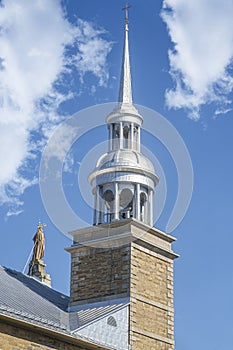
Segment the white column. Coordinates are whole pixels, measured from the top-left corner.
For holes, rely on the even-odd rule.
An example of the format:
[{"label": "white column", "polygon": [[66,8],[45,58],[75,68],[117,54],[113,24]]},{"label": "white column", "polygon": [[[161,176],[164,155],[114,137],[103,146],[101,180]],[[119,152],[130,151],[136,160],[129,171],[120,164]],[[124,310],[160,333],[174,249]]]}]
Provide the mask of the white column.
[{"label": "white column", "polygon": [[140,184],[136,184],[136,219],[139,220],[140,220]]},{"label": "white column", "polygon": [[102,224],[103,222],[104,224],[104,207],[105,203],[102,197],[102,194],[100,190],[100,188],[98,185],[98,202],[97,200],[98,204],[98,211],[99,213],[98,218],[99,216],[98,223]]},{"label": "white column", "polygon": [[95,197],[95,207],[94,220],[96,225],[98,225],[100,221],[99,222],[100,218],[99,205],[99,186],[96,186]]},{"label": "white column", "polygon": [[153,226],[153,190],[150,190],[149,193],[149,200],[150,216],[149,225],[152,226]]},{"label": "white column", "polygon": [[121,121],[120,123],[120,149],[124,148],[123,147],[123,126]]},{"label": "white column", "polygon": [[103,224],[104,222],[104,213],[105,215],[104,206],[104,200],[103,199],[99,200],[101,201],[100,210],[100,223]]},{"label": "white column", "polygon": [[112,151],[113,149],[113,124],[110,124],[109,140],[109,144],[110,146],[109,151]]},{"label": "white column", "polygon": [[134,186],[134,190],[133,203],[133,210],[132,208],[133,212],[133,218],[136,218],[136,203],[137,199],[136,192],[136,186]]},{"label": "white column", "polygon": [[96,225],[98,224],[97,220],[98,220],[97,203],[97,188],[95,189],[94,204],[94,213],[93,224]]},{"label": "white column", "polygon": [[97,213],[97,224],[102,223],[103,223],[102,218],[101,207],[101,203],[102,199],[100,193],[100,188],[101,187],[97,186],[97,190],[96,194],[97,198],[97,209],[96,207]]},{"label": "white column", "polygon": [[109,138],[108,142],[109,140],[108,145],[109,151],[111,151],[112,145],[112,124],[110,124],[109,127]]},{"label": "white column", "polygon": [[139,126],[138,131],[138,143],[137,148],[140,153],[140,131],[141,131]]},{"label": "white column", "polygon": [[145,208],[145,213],[144,222],[149,225],[150,223],[150,209],[149,198],[149,194],[148,196],[144,206]]},{"label": "white column", "polygon": [[134,149],[134,125],[135,124],[131,123],[130,133],[131,139],[131,149]]},{"label": "white column", "polygon": [[119,220],[119,186],[117,182],[115,182],[114,185],[115,198],[114,201],[114,220]]}]

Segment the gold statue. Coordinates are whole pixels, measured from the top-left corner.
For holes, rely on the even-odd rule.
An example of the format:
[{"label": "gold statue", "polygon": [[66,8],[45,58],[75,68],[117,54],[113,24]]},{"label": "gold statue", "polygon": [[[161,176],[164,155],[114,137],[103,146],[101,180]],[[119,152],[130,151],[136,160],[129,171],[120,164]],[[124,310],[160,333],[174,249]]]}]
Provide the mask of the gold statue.
[{"label": "gold statue", "polygon": [[44,256],[45,244],[44,234],[43,231],[43,227],[47,225],[43,224],[40,223],[39,222],[37,231],[33,238],[34,244],[33,253],[32,262],[40,261]]}]

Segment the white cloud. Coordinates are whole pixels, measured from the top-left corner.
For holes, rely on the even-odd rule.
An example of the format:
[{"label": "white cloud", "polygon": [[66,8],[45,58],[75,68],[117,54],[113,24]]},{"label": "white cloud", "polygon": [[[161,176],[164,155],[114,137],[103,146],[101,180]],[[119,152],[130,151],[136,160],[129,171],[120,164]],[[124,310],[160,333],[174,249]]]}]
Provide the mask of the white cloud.
[{"label": "white cloud", "polygon": [[[57,129],[56,127],[56,131],[52,136],[51,138],[50,138],[48,146],[46,150],[46,154],[44,154],[44,158],[46,155],[46,162],[50,160],[52,158],[56,158],[58,161],[63,163],[68,155],[68,153],[73,143],[76,139],[77,133],[79,128],[78,126],[70,125],[66,123],[62,123]],[[49,164],[46,165],[49,167]]]},{"label": "white cloud", "polygon": [[6,215],[6,218],[8,218],[12,216],[17,216],[21,214],[22,212],[23,214],[23,210],[11,209],[9,210],[8,211]]},{"label": "white cloud", "polygon": [[83,81],[84,73],[91,72],[98,78],[100,86],[104,86],[109,77],[108,71],[106,65],[106,58],[112,47],[112,43],[105,40],[100,37],[100,35],[106,32],[102,29],[98,29],[94,30],[93,25],[89,23],[80,19],[77,22],[78,26],[76,32],[76,38],[78,45],[79,50],[77,54],[72,58],[77,67],[80,73],[80,76]]},{"label": "white cloud", "polygon": [[[90,23],[80,20],[75,24],[70,24],[65,15],[59,0],[20,0],[16,1],[2,0],[0,8],[0,127],[1,131],[0,152],[1,171],[0,176],[0,203],[11,203],[19,206],[23,203],[19,198],[27,188],[35,183],[36,165],[30,166],[30,162],[37,160],[38,153],[44,145],[46,139],[51,133],[54,127],[61,119],[58,112],[59,105],[67,99],[73,98],[76,92],[70,91],[70,86],[63,85],[65,78],[69,75],[77,73],[83,78],[86,72],[91,72],[97,79],[99,85],[104,85],[108,78],[106,58],[113,44],[102,38],[104,31],[96,28]],[[93,44],[89,47],[89,42]]]},{"label": "white cloud", "polygon": [[162,18],[166,22],[170,36],[174,46],[173,50],[169,50],[170,71],[175,83],[174,89],[166,91],[166,101],[169,108],[187,108],[190,112],[190,116],[196,119],[200,118],[200,108],[203,104],[215,102],[220,106],[225,106],[230,104],[229,95],[233,88],[233,79],[230,71],[233,55],[233,23],[232,19],[233,7],[233,2],[230,0],[221,1],[223,0],[163,0]]},{"label": "white cloud", "polygon": [[229,113],[232,109],[230,108],[218,108],[220,109],[216,109],[215,112],[215,116],[221,115]]},{"label": "white cloud", "polygon": [[69,173],[73,173],[74,166],[75,164],[74,157],[72,153],[73,152],[71,152],[67,154],[64,164],[63,168],[64,170],[64,172]]}]

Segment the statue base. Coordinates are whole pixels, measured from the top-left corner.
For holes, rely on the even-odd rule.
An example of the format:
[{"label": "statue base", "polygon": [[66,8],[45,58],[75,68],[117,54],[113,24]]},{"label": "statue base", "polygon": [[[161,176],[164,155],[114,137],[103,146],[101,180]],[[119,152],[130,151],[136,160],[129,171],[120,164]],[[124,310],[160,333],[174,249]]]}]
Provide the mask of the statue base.
[{"label": "statue base", "polygon": [[41,260],[37,260],[39,261],[32,261],[30,262],[28,275],[36,278],[42,282],[42,283],[48,285],[50,288],[51,286],[51,280],[50,275],[46,273],[45,268],[46,264]]}]

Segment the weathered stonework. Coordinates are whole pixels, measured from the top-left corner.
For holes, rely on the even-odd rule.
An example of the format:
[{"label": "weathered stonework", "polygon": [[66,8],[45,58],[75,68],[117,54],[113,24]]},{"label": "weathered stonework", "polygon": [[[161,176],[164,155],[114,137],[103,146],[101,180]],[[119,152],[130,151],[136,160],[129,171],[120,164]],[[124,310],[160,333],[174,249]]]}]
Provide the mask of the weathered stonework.
[{"label": "weathered stonework", "polygon": [[45,335],[42,330],[35,331],[37,330],[27,329],[24,324],[21,327],[13,325],[12,324],[0,321],[0,349],[3,350],[50,350],[54,349],[59,350],[82,350],[101,349],[101,347],[84,347],[78,344],[77,340],[75,345],[70,343],[71,342],[61,340],[57,335],[51,336]]},{"label": "weathered stonework", "polygon": [[129,285],[130,267],[129,263],[130,257],[130,245],[118,248],[102,249],[89,247],[85,247],[73,252],[71,259],[71,296],[70,303],[72,306],[83,302],[100,301],[112,296],[125,297],[129,295]]},{"label": "weathered stonework", "polygon": [[31,261],[29,267],[29,271],[28,275],[36,278],[46,285],[51,286],[51,280],[50,275],[46,273],[45,268],[46,264],[41,260],[37,261]]},{"label": "weathered stonework", "polygon": [[138,243],[132,243],[131,281],[131,296],[130,319],[130,342],[133,349],[141,349],[141,344],[152,350],[161,349],[167,350],[174,349],[174,321],[173,298],[173,261],[165,257],[155,254],[148,249],[142,248]]},{"label": "weathered stonework", "polygon": [[67,249],[71,254],[71,292],[70,307],[74,309],[77,305],[126,297],[130,298],[129,329],[129,340],[132,350],[150,349],[155,350],[174,350],[174,320],[173,297],[173,261],[177,256],[171,249],[171,243],[176,239],[158,230],[149,227],[133,219],[99,227],[89,228],[73,232],[74,242],[73,246]]}]

